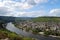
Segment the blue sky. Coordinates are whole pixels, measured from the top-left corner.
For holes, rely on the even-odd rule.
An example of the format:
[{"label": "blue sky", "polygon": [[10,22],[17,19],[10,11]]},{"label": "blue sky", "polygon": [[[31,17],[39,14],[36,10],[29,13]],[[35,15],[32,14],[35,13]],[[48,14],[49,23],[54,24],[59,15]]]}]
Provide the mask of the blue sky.
[{"label": "blue sky", "polygon": [[0,0],[0,16],[8,16],[21,17],[33,17],[46,16],[59,16],[60,18],[60,0]]}]

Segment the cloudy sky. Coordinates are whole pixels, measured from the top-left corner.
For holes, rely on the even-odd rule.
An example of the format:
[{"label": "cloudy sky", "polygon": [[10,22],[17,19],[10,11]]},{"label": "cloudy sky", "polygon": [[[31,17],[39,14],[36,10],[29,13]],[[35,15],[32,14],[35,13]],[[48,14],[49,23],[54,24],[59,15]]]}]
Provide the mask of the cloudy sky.
[{"label": "cloudy sky", "polygon": [[21,17],[32,17],[45,16],[60,16],[60,0],[0,0],[0,16],[8,16]]}]

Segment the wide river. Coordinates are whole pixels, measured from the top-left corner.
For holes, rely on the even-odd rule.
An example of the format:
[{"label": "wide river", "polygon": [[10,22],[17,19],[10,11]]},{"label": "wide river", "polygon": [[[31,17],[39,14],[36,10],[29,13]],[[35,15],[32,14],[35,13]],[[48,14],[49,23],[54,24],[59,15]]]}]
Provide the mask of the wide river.
[{"label": "wide river", "polygon": [[10,23],[7,23],[6,29],[7,29],[18,34],[19,35],[26,36],[24,37],[36,38],[38,40],[60,40],[59,38],[52,37],[48,36],[47,38],[47,36],[37,35],[29,32],[23,31],[21,30],[23,29],[19,29],[14,26],[14,23],[13,25],[10,21]]}]

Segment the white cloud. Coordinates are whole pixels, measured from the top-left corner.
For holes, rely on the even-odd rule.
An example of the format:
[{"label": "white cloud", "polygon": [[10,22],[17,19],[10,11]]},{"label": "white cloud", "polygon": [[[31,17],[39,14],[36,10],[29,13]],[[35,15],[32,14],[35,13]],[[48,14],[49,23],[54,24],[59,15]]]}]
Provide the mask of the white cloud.
[{"label": "white cloud", "polygon": [[60,16],[60,9],[54,9],[50,10],[49,14],[52,16]]},{"label": "white cloud", "polygon": [[3,7],[4,5],[1,1],[0,3],[0,7]]},{"label": "white cloud", "polygon": [[60,13],[60,9],[53,9],[49,12],[52,13]]},{"label": "white cloud", "polygon": [[21,9],[21,10],[26,9],[28,9],[34,6],[27,4],[29,3],[19,3],[19,2],[15,4],[15,7]]},{"label": "white cloud", "polygon": [[48,0],[33,0],[37,3],[44,3],[48,2]]},{"label": "white cloud", "polygon": [[42,3],[47,2],[47,0],[21,0],[21,2],[18,2],[10,0],[2,0],[4,1],[0,2],[0,7],[6,7],[10,9],[16,10],[17,9],[24,10],[25,9],[29,9],[33,7],[37,4],[41,2]]},{"label": "white cloud", "polygon": [[47,13],[43,10],[39,10],[41,11],[37,11],[27,12],[16,12],[18,13],[14,12],[17,14],[14,14],[14,16],[19,17],[35,17],[47,15],[44,13]]},{"label": "white cloud", "polygon": [[21,0],[21,2],[25,2],[27,0]]},{"label": "white cloud", "polygon": [[28,9],[34,7],[34,5],[38,4],[39,3],[44,3],[48,1],[49,0],[21,0],[21,2],[17,2],[12,0],[4,0],[0,2],[0,7],[4,6],[5,7],[14,8],[14,9],[18,7],[20,9],[25,10],[23,9]]},{"label": "white cloud", "polygon": [[44,16],[45,15],[45,11],[43,10],[36,11],[28,12],[24,12],[23,10],[23,12],[11,11],[13,9],[9,10],[9,8],[4,7],[0,7],[0,16],[10,16],[21,17],[33,17]]},{"label": "white cloud", "polygon": [[31,5],[36,5],[40,3],[40,4],[43,3],[47,3],[49,1],[47,0],[27,0],[27,4],[28,3]]},{"label": "white cloud", "polygon": [[0,7],[5,6],[3,7],[14,8],[14,9],[17,8],[21,10],[28,9],[33,7],[33,5],[30,5],[26,2],[22,3],[24,2],[18,2],[10,0],[3,0],[3,2],[0,2]]},{"label": "white cloud", "polygon": [[22,17],[32,17],[45,16],[60,16],[60,9],[53,9],[48,12],[50,13],[46,13],[46,11],[44,10],[35,11],[29,12],[21,11],[23,12],[19,11],[21,12],[16,11],[17,9],[22,10],[29,9],[40,3],[47,3],[49,1],[47,0],[29,0],[25,1],[27,0],[23,0],[20,2],[18,2],[10,0],[4,0],[2,1],[4,2],[0,1],[0,15],[5,16],[14,16],[19,17],[17,16]]},{"label": "white cloud", "polygon": [[11,13],[10,12],[8,9],[9,8],[4,7],[0,7],[0,16],[4,16]]}]

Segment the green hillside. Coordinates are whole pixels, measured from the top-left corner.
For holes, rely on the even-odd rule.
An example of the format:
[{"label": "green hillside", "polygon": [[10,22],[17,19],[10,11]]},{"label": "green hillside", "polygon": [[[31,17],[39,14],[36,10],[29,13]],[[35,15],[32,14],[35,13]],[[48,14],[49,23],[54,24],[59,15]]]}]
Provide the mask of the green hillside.
[{"label": "green hillside", "polygon": [[50,22],[51,21],[56,22],[60,22],[60,17],[38,17],[31,19],[35,22]]}]

